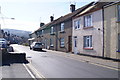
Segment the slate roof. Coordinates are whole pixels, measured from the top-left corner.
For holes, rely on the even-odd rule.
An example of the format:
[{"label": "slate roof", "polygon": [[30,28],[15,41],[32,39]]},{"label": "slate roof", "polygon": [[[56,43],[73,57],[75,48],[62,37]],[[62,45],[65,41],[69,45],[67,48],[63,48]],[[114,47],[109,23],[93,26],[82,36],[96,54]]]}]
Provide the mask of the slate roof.
[{"label": "slate roof", "polygon": [[72,19],[72,17],[81,12],[88,7],[94,3],[95,2],[92,2],[78,9],[73,12],[60,17],[57,19],[53,21],[48,23],[41,27],[37,30],[35,31],[41,30],[45,28],[53,25],[58,24],[67,20]]},{"label": "slate roof", "polygon": [[97,1],[99,2],[92,2],[78,9],[73,12],[60,17],[58,19],[54,20],[53,21],[48,23],[41,27],[37,30],[35,32],[43,29],[49,27],[53,25],[59,24],[60,23],[71,19],[76,16],[76,17],[81,15],[78,13],[80,13],[89,7],[94,5],[94,7],[93,7],[86,12],[87,13],[95,10],[100,9],[104,6],[110,4],[114,2],[101,2]]},{"label": "slate roof", "polygon": [[76,15],[74,18],[81,16],[85,14],[87,14],[95,11],[101,9],[105,6],[114,2],[97,2],[95,3],[89,7],[89,8],[82,12]]}]

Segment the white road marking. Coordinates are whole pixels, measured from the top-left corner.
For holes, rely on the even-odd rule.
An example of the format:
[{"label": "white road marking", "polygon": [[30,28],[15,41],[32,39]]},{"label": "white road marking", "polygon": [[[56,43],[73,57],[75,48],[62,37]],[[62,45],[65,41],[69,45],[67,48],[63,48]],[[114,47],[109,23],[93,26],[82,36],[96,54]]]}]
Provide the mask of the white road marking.
[{"label": "white road marking", "polygon": [[32,78],[36,79],[35,78],[35,77],[32,73],[27,67],[24,63],[23,65]]},{"label": "white road marking", "polygon": [[29,69],[32,69],[38,77],[39,78],[44,78],[45,80],[45,77],[39,72],[30,64],[26,64],[31,68]]}]

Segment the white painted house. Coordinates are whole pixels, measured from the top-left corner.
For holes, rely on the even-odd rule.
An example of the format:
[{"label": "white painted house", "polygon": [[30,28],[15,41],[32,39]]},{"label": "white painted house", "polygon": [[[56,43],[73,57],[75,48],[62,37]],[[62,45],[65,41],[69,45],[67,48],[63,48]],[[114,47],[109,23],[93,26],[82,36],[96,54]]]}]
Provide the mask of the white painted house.
[{"label": "white painted house", "polygon": [[98,5],[102,4],[101,5],[103,4],[101,3],[98,3],[94,4],[89,7],[85,10],[83,11],[73,18],[73,31],[72,36],[73,34],[72,41],[73,39],[72,45],[73,43],[72,50],[76,55],[78,53],[85,54],[98,56],[102,56],[103,54],[103,18],[102,13],[103,15],[102,7]]}]

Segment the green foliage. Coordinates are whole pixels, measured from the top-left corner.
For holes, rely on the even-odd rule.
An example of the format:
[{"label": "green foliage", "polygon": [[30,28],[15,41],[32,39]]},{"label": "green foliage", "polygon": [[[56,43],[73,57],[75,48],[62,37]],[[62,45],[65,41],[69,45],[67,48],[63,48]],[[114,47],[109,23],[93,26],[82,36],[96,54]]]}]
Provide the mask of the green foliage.
[{"label": "green foliage", "polygon": [[24,46],[29,46],[29,44],[27,43],[23,43]]}]

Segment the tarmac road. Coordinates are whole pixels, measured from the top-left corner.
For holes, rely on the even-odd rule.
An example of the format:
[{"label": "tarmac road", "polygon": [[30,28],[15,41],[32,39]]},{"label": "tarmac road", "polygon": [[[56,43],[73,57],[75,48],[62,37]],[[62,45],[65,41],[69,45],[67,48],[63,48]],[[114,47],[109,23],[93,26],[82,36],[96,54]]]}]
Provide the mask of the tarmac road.
[{"label": "tarmac road", "polygon": [[31,64],[37,72],[40,75],[44,76],[46,78],[118,78],[118,71],[116,70],[110,69],[103,67],[91,64],[89,64],[85,62],[75,60],[67,58],[60,56],[58,56],[56,52],[56,54],[49,53],[45,51],[34,51],[29,49],[29,47],[22,46],[18,45],[13,45],[14,49],[18,50],[16,51],[25,52],[27,57],[27,58]]}]

